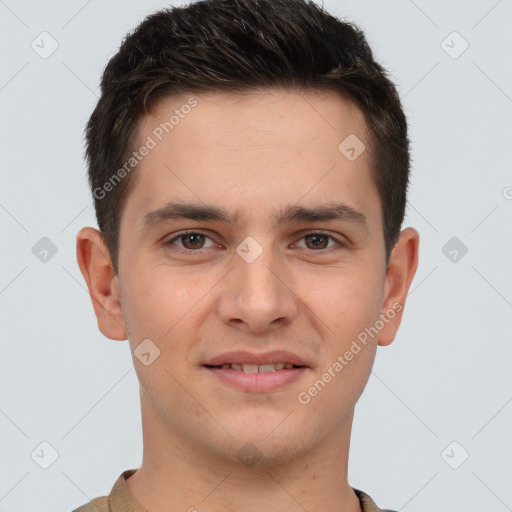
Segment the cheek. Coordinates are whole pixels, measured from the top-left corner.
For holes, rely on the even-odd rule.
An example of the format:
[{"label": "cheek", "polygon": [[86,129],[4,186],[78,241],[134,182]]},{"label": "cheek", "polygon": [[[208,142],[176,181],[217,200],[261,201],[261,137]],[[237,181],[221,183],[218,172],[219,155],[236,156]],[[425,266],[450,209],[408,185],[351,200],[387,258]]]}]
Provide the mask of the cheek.
[{"label": "cheek", "polygon": [[324,401],[345,408],[347,404],[355,404],[368,380],[376,353],[378,337],[378,332],[372,328],[380,317],[380,308],[383,283],[376,272],[372,272],[367,268],[350,267],[350,271],[341,269],[334,274],[318,281],[323,286],[315,287],[316,292],[304,285],[305,301],[314,314],[311,318],[319,317],[318,328],[323,337],[324,356],[316,375],[320,380],[317,387],[322,389],[318,404]]},{"label": "cheek", "polygon": [[348,412],[352,410],[368,382],[377,349],[378,332],[371,329],[379,318],[380,308],[380,290],[378,281],[367,275],[365,281],[361,275],[353,274],[326,281],[323,294],[315,294],[308,305],[321,320],[320,325],[322,330],[324,355],[308,388],[303,390],[302,400],[309,400],[307,407],[311,407],[311,411],[320,414],[329,409],[332,421],[325,425],[325,429],[336,428]]},{"label": "cheek", "polygon": [[202,294],[202,288],[206,283],[195,282],[191,276],[183,276],[175,269],[161,265],[154,265],[145,270],[143,265],[138,265],[137,271],[133,271],[127,277],[123,303],[128,304],[124,310],[134,335],[164,340],[168,337],[176,325],[193,310]]},{"label": "cheek", "polygon": [[362,331],[374,324],[379,317],[382,295],[382,281],[377,274],[366,268],[348,267],[318,278],[314,280],[316,286],[311,286],[311,280],[306,275],[303,279],[301,287],[303,300],[321,321],[324,325],[323,331],[327,337],[341,347],[354,338]]},{"label": "cheek", "polygon": [[[165,407],[167,414],[190,409],[190,405],[181,397],[182,391],[178,383],[183,381],[187,368],[177,363],[186,359],[187,341],[184,328],[194,315],[194,306],[197,302],[197,297],[184,289],[183,280],[178,278],[174,269],[156,265],[146,271],[140,266],[138,271],[133,271],[124,278],[123,297],[125,322],[129,327],[129,340],[134,365],[141,388],[146,394],[146,398],[158,409]],[[145,363],[142,355],[149,351],[149,365]],[[167,400],[169,396],[174,396],[172,403]],[[190,410],[192,416],[198,412]]]},{"label": "cheek", "polygon": [[[125,283],[124,294],[129,299],[124,309],[125,324],[129,325],[129,340],[134,362],[142,387],[148,390],[155,386],[162,386],[170,392],[167,386],[176,384],[170,374],[180,381],[188,379],[187,373],[193,364],[190,360],[191,349],[198,339],[201,327],[214,308],[212,296],[208,293],[219,279],[214,272],[200,277],[197,272],[193,275],[165,265],[154,265],[148,269],[130,273]],[[147,368],[137,358],[137,347],[148,338],[157,348],[158,358]]]}]

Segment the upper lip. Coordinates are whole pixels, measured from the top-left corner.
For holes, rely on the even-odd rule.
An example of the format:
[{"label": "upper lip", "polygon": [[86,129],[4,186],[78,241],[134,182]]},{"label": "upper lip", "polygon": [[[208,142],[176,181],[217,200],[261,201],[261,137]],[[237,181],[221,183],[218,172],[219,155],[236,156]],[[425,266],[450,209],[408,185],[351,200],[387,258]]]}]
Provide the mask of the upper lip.
[{"label": "upper lip", "polygon": [[288,351],[280,350],[275,350],[262,353],[254,353],[246,351],[236,351],[226,352],[212,358],[203,364],[213,366],[218,366],[224,364],[255,364],[260,365],[282,363],[290,363],[296,366],[308,366],[301,357]]}]

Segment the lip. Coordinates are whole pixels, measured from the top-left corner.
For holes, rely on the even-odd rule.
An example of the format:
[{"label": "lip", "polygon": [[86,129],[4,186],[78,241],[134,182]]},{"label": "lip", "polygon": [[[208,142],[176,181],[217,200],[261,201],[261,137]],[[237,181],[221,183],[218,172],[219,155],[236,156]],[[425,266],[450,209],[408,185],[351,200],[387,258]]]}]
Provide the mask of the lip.
[{"label": "lip", "polygon": [[216,368],[205,366],[203,368],[210,374],[224,383],[240,389],[245,392],[260,393],[271,392],[289,385],[299,380],[310,368],[304,367],[278,370],[273,372],[263,373],[248,373],[237,370]]},{"label": "lip", "polygon": [[242,364],[255,364],[260,365],[280,363],[280,362],[293,364],[297,366],[309,367],[309,365],[299,356],[290,352],[282,350],[275,350],[258,354],[256,353],[245,351],[236,351],[226,352],[212,358],[203,364],[203,366],[218,366],[229,363]]}]

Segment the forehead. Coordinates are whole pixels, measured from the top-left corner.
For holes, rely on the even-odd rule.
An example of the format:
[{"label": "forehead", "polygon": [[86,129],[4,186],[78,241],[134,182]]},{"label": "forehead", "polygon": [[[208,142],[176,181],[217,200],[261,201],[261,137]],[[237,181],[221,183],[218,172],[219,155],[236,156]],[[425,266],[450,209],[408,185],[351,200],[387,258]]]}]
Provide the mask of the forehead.
[{"label": "forehead", "polygon": [[[369,146],[366,122],[360,109],[335,91],[298,91],[274,89],[237,94],[216,93],[184,94],[164,98],[158,102],[152,112],[141,120],[138,127],[137,147],[147,146],[151,148],[137,165],[137,178],[127,200],[143,214],[172,200],[185,199],[220,205],[239,211],[268,212],[270,205],[274,208],[280,204],[297,204],[302,201],[323,199],[327,202],[343,201],[355,209],[361,210],[364,190],[370,201],[379,200],[368,171],[368,151],[360,149]],[[346,140],[361,153],[354,159],[346,158]]]},{"label": "forehead", "polygon": [[366,122],[363,114],[357,106],[340,92],[323,90],[298,90],[275,88],[272,89],[253,90],[241,93],[212,92],[197,94],[183,94],[165,97],[156,103],[150,114],[143,117],[138,127],[139,140],[152,133],[160,143],[162,137],[171,143],[171,132],[175,137],[179,131],[184,136],[204,139],[206,135],[211,142],[238,143],[246,143],[252,132],[260,134],[255,142],[260,144],[266,140],[282,145],[283,140],[274,140],[275,135],[282,129],[293,130],[294,139],[304,136],[312,140],[320,133],[324,139],[328,131],[333,133],[350,129],[366,137]]}]

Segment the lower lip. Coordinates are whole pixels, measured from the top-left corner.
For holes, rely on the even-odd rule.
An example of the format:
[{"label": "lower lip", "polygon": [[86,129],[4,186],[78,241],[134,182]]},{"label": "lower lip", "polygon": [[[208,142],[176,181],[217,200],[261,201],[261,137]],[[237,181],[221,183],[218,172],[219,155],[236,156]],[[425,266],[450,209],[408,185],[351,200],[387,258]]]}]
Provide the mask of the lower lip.
[{"label": "lower lip", "polygon": [[214,376],[224,382],[240,389],[246,392],[270,392],[295,382],[303,376],[308,368],[303,367],[288,369],[277,370],[273,372],[259,373],[250,373],[237,370],[216,368],[208,367],[204,367]]}]

